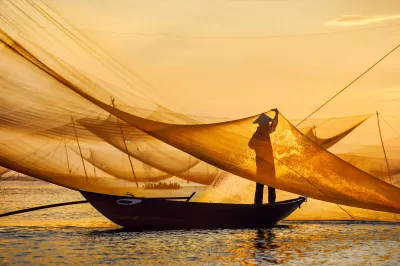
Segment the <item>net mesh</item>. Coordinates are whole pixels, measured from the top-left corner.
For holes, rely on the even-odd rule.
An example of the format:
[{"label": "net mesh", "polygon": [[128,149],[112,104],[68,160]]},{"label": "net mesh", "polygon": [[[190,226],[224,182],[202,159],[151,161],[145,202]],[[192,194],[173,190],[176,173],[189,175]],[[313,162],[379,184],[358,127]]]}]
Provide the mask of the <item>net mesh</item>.
[{"label": "net mesh", "polygon": [[[0,11],[6,26],[0,32],[0,90],[2,96],[0,108],[0,165],[22,173],[70,188],[115,194],[124,194],[129,191],[139,195],[188,195],[190,191],[197,190],[199,195],[204,186],[186,187],[182,182],[180,190],[165,186],[165,190],[148,189],[134,181],[155,182],[168,178],[172,182],[183,180],[203,185],[214,184],[203,196],[203,200],[225,201],[218,197],[215,188],[223,188],[224,196],[233,197],[235,189],[244,187],[238,183],[258,182],[297,194],[305,195],[316,199],[356,207],[398,213],[400,208],[399,189],[367,173],[376,173],[359,166],[364,172],[325,150],[338,142],[369,117],[365,116],[305,121],[298,130],[284,116],[280,115],[277,129],[268,140],[259,140],[255,149],[248,146],[257,126],[252,123],[255,117],[223,122],[217,118],[195,117],[184,115],[160,105],[164,101],[146,93],[146,83],[116,62],[67,23],[49,6],[34,4],[30,1],[18,3],[3,1]],[[51,25],[61,29],[55,34],[44,29],[40,33],[13,22],[21,18],[29,25]],[[265,150],[267,146],[272,148],[273,153],[259,155],[263,160],[260,165],[256,164],[256,150]],[[253,192],[243,192],[240,202],[248,200]],[[138,171],[130,173],[131,164]],[[276,179],[271,173],[276,172]]]},{"label": "net mesh", "polygon": [[385,143],[385,147],[387,158],[387,162],[384,155],[382,146],[380,145],[365,147],[355,151],[347,153],[342,154],[338,154],[338,158],[339,157],[360,169],[368,173],[396,186],[400,186],[400,138],[395,138]]}]

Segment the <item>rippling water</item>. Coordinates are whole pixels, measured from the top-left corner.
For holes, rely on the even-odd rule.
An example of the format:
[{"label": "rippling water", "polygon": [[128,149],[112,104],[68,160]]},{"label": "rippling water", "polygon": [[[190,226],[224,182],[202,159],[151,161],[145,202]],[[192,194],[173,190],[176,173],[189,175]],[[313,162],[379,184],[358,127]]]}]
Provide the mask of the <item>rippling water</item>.
[{"label": "rippling water", "polygon": [[[400,265],[400,224],[390,223],[292,222],[285,222],[277,228],[266,230],[203,230],[152,232],[126,232],[104,218],[87,204],[83,204],[40,211],[0,218],[0,265],[17,264],[79,264],[172,265],[234,265],[251,264],[316,265],[320,264],[353,265]],[[0,187],[0,213],[39,205],[83,199],[77,192],[39,182],[1,182]]]}]

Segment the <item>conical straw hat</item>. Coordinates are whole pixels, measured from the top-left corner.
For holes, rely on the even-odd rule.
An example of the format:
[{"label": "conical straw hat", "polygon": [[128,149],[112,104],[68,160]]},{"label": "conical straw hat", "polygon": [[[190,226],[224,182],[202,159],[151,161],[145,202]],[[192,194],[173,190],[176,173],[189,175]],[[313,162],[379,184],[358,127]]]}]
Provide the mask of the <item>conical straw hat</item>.
[{"label": "conical straw hat", "polygon": [[265,124],[273,121],[273,119],[263,113],[262,114],[261,113],[257,119],[253,121],[253,124]]}]

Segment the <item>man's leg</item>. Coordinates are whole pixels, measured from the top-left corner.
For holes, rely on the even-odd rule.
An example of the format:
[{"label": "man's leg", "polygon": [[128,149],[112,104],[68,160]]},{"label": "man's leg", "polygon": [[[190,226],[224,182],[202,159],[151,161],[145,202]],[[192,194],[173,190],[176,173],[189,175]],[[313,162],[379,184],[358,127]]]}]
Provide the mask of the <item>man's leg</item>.
[{"label": "man's leg", "polygon": [[256,189],[255,194],[254,203],[259,205],[263,203],[263,193],[264,185],[259,183],[256,183]]},{"label": "man's leg", "polygon": [[276,202],[276,193],[275,188],[271,187],[268,186],[268,201],[271,205],[272,204]]}]

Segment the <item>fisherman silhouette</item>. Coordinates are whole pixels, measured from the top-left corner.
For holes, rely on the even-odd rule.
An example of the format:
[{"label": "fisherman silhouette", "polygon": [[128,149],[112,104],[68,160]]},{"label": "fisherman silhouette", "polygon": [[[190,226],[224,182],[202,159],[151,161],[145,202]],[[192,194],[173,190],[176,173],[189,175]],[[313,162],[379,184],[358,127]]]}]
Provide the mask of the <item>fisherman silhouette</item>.
[{"label": "fisherman silhouette", "polygon": [[[276,128],[278,123],[278,119],[279,111],[275,108],[270,110],[275,112],[275,116],[273,119],[263,113],[252,123],[256,124],[260,124],[259,125],[256,131],[253,135],[248,144],[249,148],[253,149],[256,154],[256,159],[257,175],[262,176],[269,180],[273,185],[276,179],[275,172],[274,159],[271,141],[270,138],[270,134],[274,132]],[[263,204],[263,193],[264,185],[257,182],[256,187],[254,202],[256,204]],[[268,186],[268,202],[271,204],[275,203],[276,199],[276,195],[275,188]]]}]

